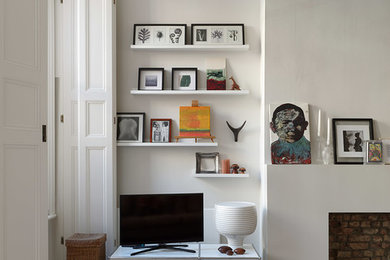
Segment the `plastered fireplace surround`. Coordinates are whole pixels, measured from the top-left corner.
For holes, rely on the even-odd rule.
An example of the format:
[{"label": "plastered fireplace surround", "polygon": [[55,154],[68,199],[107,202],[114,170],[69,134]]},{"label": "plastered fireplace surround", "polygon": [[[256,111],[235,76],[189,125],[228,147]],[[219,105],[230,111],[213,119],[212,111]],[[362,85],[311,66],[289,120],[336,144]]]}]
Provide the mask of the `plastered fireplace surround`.
[{"label": "plastered fireplace surround", "polygon": [[[266,197],[266,203],[262,210],[266,212],[266,232],[267,242],[265,246],[268,260],[329,260],[329,213],[358,213],[362,212],[369,213],[390,212],[390,191],[389,187],[390,179],[390,167],[384,166],[344,165],[334,166],[317,165],[303,166],[279,166],[269,165],[264,178],[267,184]],[[349,222],[349,225],[369,225],[365,222],[358,220]],[[383,236],[384,247],[386,248],[388,236]],[[390,225],[390,222],[383,222],[383,226]],[[373,258],[370,259],[381,260],[388,258]],[[363,236],[355,239],[369,239]],[[374,231],[366,229],[365,233]],[[366,245],[360,244],[361,248]],[[364,243],[366,241],[358,241]]]}]

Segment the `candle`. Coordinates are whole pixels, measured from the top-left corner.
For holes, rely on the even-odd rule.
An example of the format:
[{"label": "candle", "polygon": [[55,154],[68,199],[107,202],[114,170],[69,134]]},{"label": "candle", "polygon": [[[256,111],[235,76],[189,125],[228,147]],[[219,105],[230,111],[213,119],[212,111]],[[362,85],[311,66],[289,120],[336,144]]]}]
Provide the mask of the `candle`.
[{"label": "candle", "polygon": [[327,141],[326,143],[329,147],[330,143],[330,130],[331,132],[330,128],[331,122],[330,123],[330,118],[328,118],[327,125]]},{"label": "candle", "polygon": [[318,115],[318,127],[317,136],[320,137],[321,129],[321,111],[319,108]]},{"label": "candle", "polygon": [[230,173],[230,160],[228,159],[224,159],[226,160],[222,160],[222,173]]}]

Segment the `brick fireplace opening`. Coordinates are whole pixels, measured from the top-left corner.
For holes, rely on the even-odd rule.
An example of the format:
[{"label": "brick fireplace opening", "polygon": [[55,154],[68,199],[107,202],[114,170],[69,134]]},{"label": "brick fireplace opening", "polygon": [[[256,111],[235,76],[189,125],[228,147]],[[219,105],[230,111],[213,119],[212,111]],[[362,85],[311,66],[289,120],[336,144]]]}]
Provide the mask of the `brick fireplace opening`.
[{"label": "brick fireplace opening", "polygon": [[345,260],[390,260],[390,213],[329,213],[329,260],[336,260],[340,259]]}]

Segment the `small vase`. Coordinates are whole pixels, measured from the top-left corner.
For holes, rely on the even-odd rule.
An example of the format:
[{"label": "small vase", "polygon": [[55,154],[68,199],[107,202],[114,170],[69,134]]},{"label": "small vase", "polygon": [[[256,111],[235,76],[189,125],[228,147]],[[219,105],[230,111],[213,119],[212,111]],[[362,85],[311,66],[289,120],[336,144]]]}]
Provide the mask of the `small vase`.
[{"label": "small vase", "polygon": [[333,153],[333,151],[330,145],[325,145],[327,146],[324,146],[321,152],[322,160],[323,160],[323,164],[328,165],[332,163]]}]

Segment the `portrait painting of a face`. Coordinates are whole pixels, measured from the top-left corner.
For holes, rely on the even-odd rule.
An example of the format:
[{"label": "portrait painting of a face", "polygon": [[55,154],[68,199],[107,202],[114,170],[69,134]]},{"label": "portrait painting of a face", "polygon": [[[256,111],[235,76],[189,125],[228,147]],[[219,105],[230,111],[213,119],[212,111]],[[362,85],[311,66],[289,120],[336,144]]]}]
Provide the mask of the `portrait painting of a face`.
[{"label": "portrait painting of a face", "polygon": [[270,104],[271,155],[272,164],[311,164],[311,150],[309,128],[309,113],[308,104],[302,104],[283,103],[279,104]]}]

